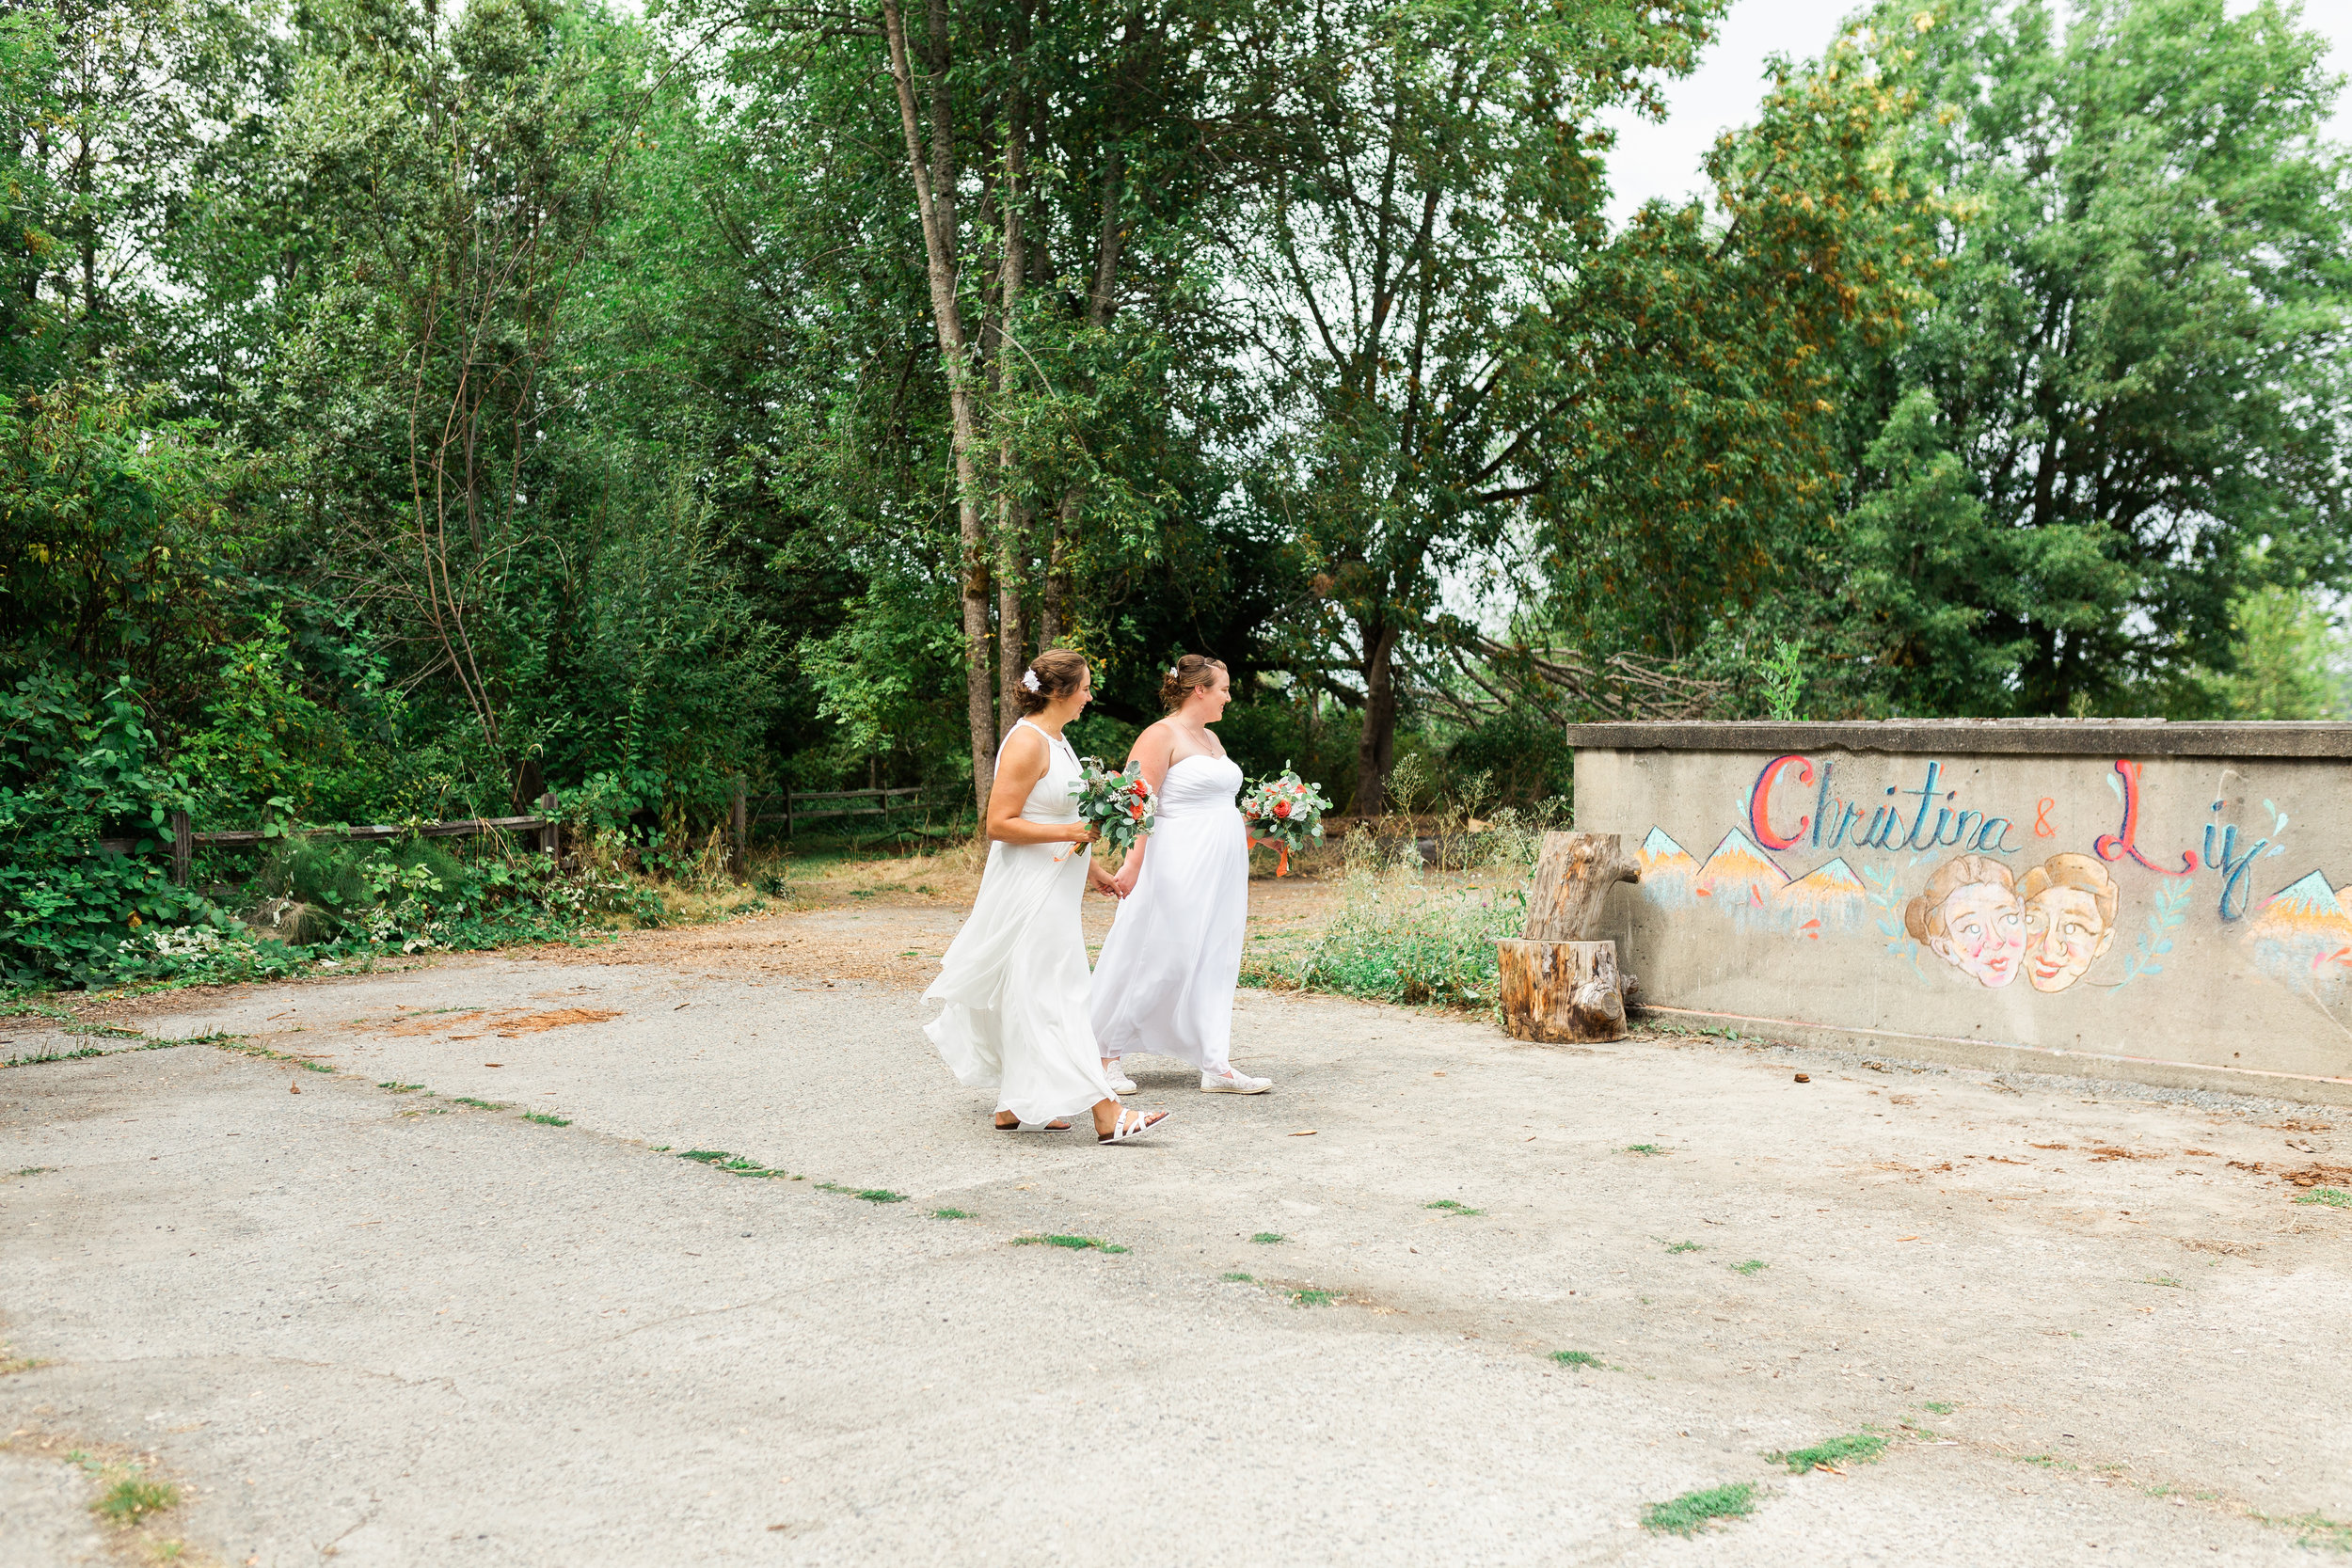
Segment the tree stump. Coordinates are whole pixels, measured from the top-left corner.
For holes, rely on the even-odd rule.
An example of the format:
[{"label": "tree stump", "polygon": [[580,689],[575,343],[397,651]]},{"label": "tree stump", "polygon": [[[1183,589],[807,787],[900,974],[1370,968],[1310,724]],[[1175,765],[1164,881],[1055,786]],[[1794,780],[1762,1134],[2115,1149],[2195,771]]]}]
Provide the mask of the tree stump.
[{"label": "tree stump", "polygon": [[1596,939],[1608,891],[1618,882],[1639,880],[1638,863],[1616,834],[1556,832],[1545,834],[1521,939],[1499,942],[1500,1000],[1506,1030],[1515,1038],[1550,1042],[1609,1041],[1624,1037],[1626,994],[1634,987],[1632,977],[1619,974],[1614,942]]},{"label": "tree stump", "polygon": [[1505,939],[1499,942],[1500,998],[1506,1032],[1517,1039],[1550,1043],[1587,1043],[1621,1039],[1626,1032],[1624,992],[1627,977],[1619,976],[1614,942],[1552,942]]},{"label": "tree stump", "polygon": [[1547,832],[1542,843],[1537,869],[1529,895],[1523,938],[1532,941],[1566,942],[1590,941],[1597,934],[1602,909],[1609,891],[1616,882],[1639,880],[1639,862],[1624,848],[1621,835],[1574,832]]}]

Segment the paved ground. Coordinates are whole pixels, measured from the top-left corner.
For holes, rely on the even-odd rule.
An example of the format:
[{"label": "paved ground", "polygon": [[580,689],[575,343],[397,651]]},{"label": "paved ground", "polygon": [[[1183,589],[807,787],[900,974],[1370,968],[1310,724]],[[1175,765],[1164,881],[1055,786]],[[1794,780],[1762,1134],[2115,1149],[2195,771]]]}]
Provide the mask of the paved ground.
[{"label": "paved ground", "polygon": [[[2297,1203],[2281,1172],[2345,1159],[2324,1113],[2242,1101],[2126,1099],[2117,1087],[1925,1070],[1712,1040],[1641,1039],[1590,1052],[1518,1047],[1484,1024],[1326,999],[1244,995],[1237,1055],[1280,1086],[1262,1099],[1200,1096],[1174,1064],[1140,1064],[1141,1101],[1179,1112],[1164,1137],[1130,1148],[989,1131],[984,1100],[951,1084],[917,1032],[923,932],[953,928],[936,912],[822,911],[597,952],[454,958],[401,974],[151,1000],[127,1014],[151,1038],[228,1031],[248,1037],[0,1071],[0,1338],[39,1364],[0,1378],[0,1565],[137,1560],[140,1540],[91,1527],[84,1507],[113,1464],[140,1463],[183,1490],[146,1536],[221,1564],[1111,1563],[2266,1563],[2308,1560],[2318,1515],[2352,1520],[2350,1212]],[[1761,1485],[1751,1518],[1688,1541],[1639,1529],[1643,1505],[1740,1480]],[[1896,1438],[1882,1462],[1794,1477],[1764,1455],[1872,1428]],[[906,971],[827,985],[824,951],[908,940]],[[1015,1243],[1045,1233],[1104,1238],[1124,1253]],[[723,1151],[781,1175],[731,1175],[687,1153]],[[45,1044],[19,1019],[2,1056]]]}]

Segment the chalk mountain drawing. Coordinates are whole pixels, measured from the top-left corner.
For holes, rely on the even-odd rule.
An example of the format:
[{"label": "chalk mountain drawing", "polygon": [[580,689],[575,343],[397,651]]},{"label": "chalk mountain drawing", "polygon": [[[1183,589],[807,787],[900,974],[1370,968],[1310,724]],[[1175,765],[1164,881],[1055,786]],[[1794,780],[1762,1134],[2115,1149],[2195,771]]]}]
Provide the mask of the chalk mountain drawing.
[{"label": "chalk mountain drawing", "polygon": [[1695,902],[1694,884],[1700,869],[1695,859],[1661,829],[1654,826],[1645,837],[1637,854],[1641,874],[1639,887],[1643,895],[1661,909],[1690,909]]},{"label": "chalk mountain drawing", "polygon": [[1834,859],[1782,889],[1777,900],[1782,919],[1795,934],[1815,941],[1825,931],[1849,932],[1860,929],[1868,914],[1868,896],[1864,883],[1842,857]]},{"label": "chalk mountain drawing", "polygon": [[1727,832],[1697,873],[1694,891],[1714,908],[1731,913],[1736,925],[1743,928],[1758,926],[1769,928],[1777,924],[1775,900],[1781,889],[1790,881],[1789,875],[1736,828]]},{"label": "chalk mountain drawing", "polygon": [[2258,966],[2271,977],[2301,990],[2307,986],[2330,988],[2342,982],[2352,964],[2352,917],[2347,917],[2338,890],[2330,886],[2324,873],[2315,869],[2266,900],[2248,934]]}]

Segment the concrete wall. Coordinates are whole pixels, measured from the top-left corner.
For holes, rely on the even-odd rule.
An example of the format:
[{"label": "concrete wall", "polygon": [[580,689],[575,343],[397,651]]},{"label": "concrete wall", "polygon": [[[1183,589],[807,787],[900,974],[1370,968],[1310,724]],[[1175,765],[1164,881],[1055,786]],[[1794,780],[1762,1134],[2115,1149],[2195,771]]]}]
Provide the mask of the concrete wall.
[{"label": "concrete wall", "polygon": [[1644,879],[1611,895],[1607,929],[1659,1017],[1971,1065],[2008,1065],[2352,1103],[2352,725],[2040,721],[1826,724],[1681,723],[1575,725],[1577,827],[1623,834],[1640,851]]}]

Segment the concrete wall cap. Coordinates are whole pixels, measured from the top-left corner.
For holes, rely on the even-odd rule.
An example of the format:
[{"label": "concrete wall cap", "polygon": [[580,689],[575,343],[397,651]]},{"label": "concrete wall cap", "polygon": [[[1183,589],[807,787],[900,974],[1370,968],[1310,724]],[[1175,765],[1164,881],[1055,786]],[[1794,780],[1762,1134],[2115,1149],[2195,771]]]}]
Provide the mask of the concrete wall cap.
[{"label": "concrete wall cap", "polygon": [[2169,722],[2160,719],[1908,719],[1872,721],[1673,721],[1569,724],[1565,731],[1571,748],[1619,751],[1677,751],[1793,753],[1813,752],[2310,758],[2352,758],[2352,723],[2313,721]]}]

